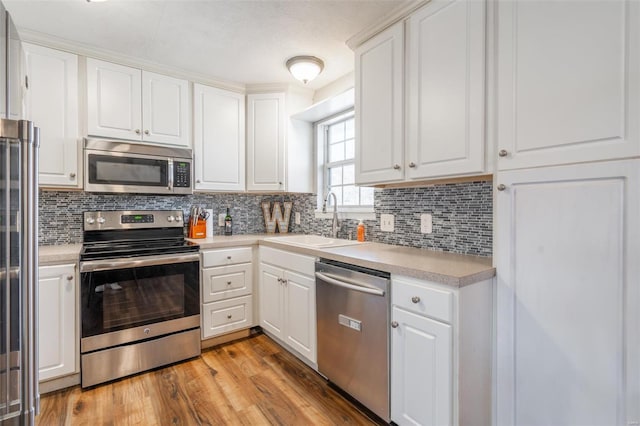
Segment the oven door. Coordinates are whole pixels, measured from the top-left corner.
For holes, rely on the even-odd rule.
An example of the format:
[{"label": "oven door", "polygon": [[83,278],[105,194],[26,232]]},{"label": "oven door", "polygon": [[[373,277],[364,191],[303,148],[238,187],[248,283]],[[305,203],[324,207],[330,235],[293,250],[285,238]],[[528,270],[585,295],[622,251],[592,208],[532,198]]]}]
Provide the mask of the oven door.
[{"label": "oven door", "polygon": [[163,255],[126,259],[112,259],[81,262],[81,325],[82,331],[81,352],[84,353],[109,347],[157,337],[176,332],[200,327],[199,295],[200,281],[198,252],[189,254]]},{"label": "oven door", "polygon": [[85,150],[85,190],[96,192],[141,193],[173,193],[171,176],[172,172],[172,160],[166,157],[125,153]]}]

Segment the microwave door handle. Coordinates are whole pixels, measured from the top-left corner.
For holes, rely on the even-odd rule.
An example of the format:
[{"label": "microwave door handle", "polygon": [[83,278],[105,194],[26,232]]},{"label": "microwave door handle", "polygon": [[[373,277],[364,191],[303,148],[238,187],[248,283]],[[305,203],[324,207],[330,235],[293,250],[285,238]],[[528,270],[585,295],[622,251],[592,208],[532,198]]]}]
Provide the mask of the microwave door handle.
[{"label": "microwave door handle", "polygon": [[167,165],[168,169],[167,173],[168,177],[168,187],[166,188],[170,191],[173,191],[174,179],[174,170],[173,159],[168,157],[167,161]]}]

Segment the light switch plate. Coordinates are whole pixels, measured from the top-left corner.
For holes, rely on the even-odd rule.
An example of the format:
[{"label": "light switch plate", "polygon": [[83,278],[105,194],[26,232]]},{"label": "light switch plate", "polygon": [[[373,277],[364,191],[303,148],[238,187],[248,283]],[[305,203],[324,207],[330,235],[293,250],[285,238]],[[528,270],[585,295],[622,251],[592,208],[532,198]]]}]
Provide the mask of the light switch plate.
[{"label": "light switch plate", "polygon": [[296,225],[299,225],[301,222],[300,212],[295,212],[294,216],[295,218],[294,220]]},{"label": "light switch plate", "polygon": [[225,220],[226,214],[224,213],[220,213],[218,216],[218,226],[222,226],[221,227],[225,225]]},{"label": "light switch plate", "polygon": [[388,232],[394,232],[394,215],[392,214],[381,214],[381,221],[380,225],[381,227],[381,231]]},{"label": "light switch plate", "polygon": [[432,233],[432,215],[430,214],[421,214],[421,233],[425,234],[429,234]]}]

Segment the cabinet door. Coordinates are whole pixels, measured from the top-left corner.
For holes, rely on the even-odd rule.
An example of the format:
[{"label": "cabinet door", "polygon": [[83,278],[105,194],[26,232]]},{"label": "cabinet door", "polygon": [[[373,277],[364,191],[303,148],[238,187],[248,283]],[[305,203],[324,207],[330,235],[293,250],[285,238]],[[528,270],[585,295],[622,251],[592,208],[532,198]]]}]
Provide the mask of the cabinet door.
[{"label": "cabinet door", "polygon": [[640,3],[632,0],[622,1],[511,1],[497,2],[497,102],[497,149],[506,151],[498,159],[499,170],[563,164],[637,156],[640,151]]},{"label": "cabinet door", "polygon": [[259,308],[260,326],[277,337],[284,338],[283,330],[284,322],[283,289],[282,279],[284,270],[260,263],[259,302]]},{"label": "cabinet door", "polygon": [[188,81],[154,73],[142,71],[142,121],[143,141],[149,142],[187,146],[191,146],[189,136],[189,85]]},{"label": "cabinet door", "polygon": [[497,194],[497,419],[497,425],[563,424],[568,425],[626,425],[640,422],[640,359],[639,346],[640,266],[640,159],[558,167],[551,167],[499,173],[497,181],[507,187]]},{"label": "cabinet door", "polygon": [[247,190],[264,191],[285,191],[284,181],[285,177],[285,134],[286,130],[285,121],[285,97],[283,93],[274,93],[272,94],[253,94],[247,96],[247,120]]},{"label": "cabinet door", "polygon": [[404,176],[403,166],[404,122],[403,94],[404,68],[404,22],[399,22],[356,49],[355,54],[355,120],[356,124],[355,141],[355,184],[370,184],[402,180]]},{"label": "cabinet door", "polygon": [[26,57],[27,75],[29,79],[29,86],[26,99],[27,119],[33,121],[36,126],[40,128],[41,141],[39,155],[39,182],[41,186],[68,187],[77,187],[80,181],[78,175],[78,141],[80,136],[78,126],[78,61],[76,55],[35,45],[24,43]]},{"label": "cabinet door", "polygon": [[39,377],[41,381],[55,378],[76,372],[77,343],[76,332],[76,290],[75,265],[44,266],[39,268],[39,326],[38,330],[39,360]]},{"label": "cabinet door", "polygon": [[141,82],[141,70],[88,58],[86,62],[87,66],[87,130],[89,135],[134,140],[142,140]]},{"label": "cabinet door", "polygon": [[392,350],[391,365],[391,420],[400,425],[423,425],[444,426],[452,424],[452,387],[453,383],[452,338],[451,326],[403,310],[394,306],[392,310],[392,320],[398,323],[398,327],[392,328],[391,341]]},{"label": "cabinet door", "polygon": [[448,0],[431,2],[411,16],[408,22],[408,73],[409,77],[407,91],[409,109],[407,154],[405,158],[407,177],[417,179],[451,175],[462,175],[484,172],[485,88],[485,2],[481,0]]},{"label": "cabinet door", "polygon": [[285,271],[285,294],[284,305],[286,330],[285,341],[292,347],[312,362],[315,363],[317,358],[316,345],[316,325],[315,280],[310,277],[289,271]]},{"label": "cabinet door", "polygon": [[244,95],[194,83],[194,147],[196,190],[245,191],[245,104]]}]

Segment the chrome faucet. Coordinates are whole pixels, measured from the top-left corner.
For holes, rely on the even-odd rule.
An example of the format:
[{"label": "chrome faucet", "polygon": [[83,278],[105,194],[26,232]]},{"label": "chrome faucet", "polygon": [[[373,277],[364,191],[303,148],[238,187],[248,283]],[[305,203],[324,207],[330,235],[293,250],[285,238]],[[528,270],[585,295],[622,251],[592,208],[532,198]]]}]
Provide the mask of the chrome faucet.
[{"label": "chrome faucet", "polygon": [[332,192],[328,192],[328,193],[323,203],[322,212],[326,214],[326,207],[330,196],[333,196],[333,209],[332,230],[332,238],[337,238],[338,230],[337,204],[337,200],[336,195]]}]

